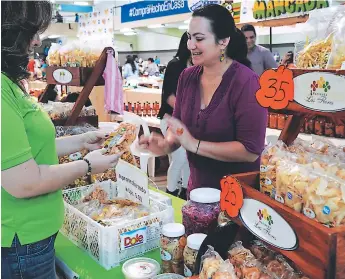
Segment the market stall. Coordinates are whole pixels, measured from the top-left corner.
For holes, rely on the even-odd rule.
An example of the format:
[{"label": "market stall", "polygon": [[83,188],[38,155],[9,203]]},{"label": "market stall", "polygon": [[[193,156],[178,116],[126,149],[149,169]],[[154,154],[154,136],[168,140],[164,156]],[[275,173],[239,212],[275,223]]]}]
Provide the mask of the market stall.
[{"label": "market stall", "polygon": [[[271,110],[269,125],[273,123],[272,129],[267,129],[267,137],[280,136],[273,141],[267,138],[268,145],[262,155],[260,172],[248,173],[226,177],[220,182],[222,191],[204,188],[193,190],[187,203],[174,197],[148,189],[147,175],[139,171],[131,156],[129,147],[135,140],[140,124],[125,122],[118,126],[106,146],[108,152],[126,150],[126,155],[115,170],[110,181],[107,175],[101,175],[102,181],[93,178],[94,184],[80,188],[74,186],[64,191],[65,207],[65,222],[56,241],[56,255],[82,278],[126,278],[124,273],[129,272],[124,266],[130,265],[133,258],[146,257],[154,261],[132,266],[139,278],[151,278],[156,264],[160,265],[159,270],[179,274],[181,278],[194,275],[200,279],[271,278],[322,279],[345,278],[345,165],[345,143],[340,133],[345,124],[345,98],[340,94],[345,86],[345,72],[341,70],[299,69],[292,71],[282,68],[270,72],[271,76],[260,82],[262,90],[257,93],[258,102]],[[159,89],[138,89],[125,90],[125,104],[141,102],[160,102]],[[313,131],[322,130],[319,137],[304,134],[296,139],[312,119]],[[274,96],[265,96],[267,81],[273,78],[278,85],[270,84],[277,90]],[[135,210],[123,211],[124,203],[134,205]],[[150,121],[153,115],[143,118],[159,128],[159,122]],[[79,113],[75,112],[69,123],[74,122]],[[316,128],[316,121],[324,123],[322,128]],[[76,106],[81,107],[88,92]],[[285,94],[276,98],[277,92]],[[115,120],[123,121],[120,115]],[[125,219],[117,219],[119,214]]]}]

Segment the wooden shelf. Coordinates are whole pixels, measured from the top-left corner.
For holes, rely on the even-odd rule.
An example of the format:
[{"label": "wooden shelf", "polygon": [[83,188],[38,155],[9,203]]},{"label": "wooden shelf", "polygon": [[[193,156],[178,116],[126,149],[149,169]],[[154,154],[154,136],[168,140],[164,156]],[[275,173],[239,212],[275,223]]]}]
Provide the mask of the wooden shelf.
[{"label": "wooden shelf", "polygon": [[[115,52],[113,48],[107,47],[102,52],[99,58],[96,62],[95,67],[91,68],[87,67],[58,67],[52,66],[47,68],[47,86],[45,92],[41,95],[40,102],[47,102],[48,97],[46,93],[56,85],[77,86],[84,86],[77,101],[76,102],[68,119],[66,120],[52,121],[61,124],[64,126],[73,126],[77,124],[88,123],[98,128],[98,117],[79,117],[81,111],[89,97],[94,86],[104,85],[103,73],[106,66],[109,51],[114,56]],[[62,81],[59,77],[60,69],[65,75]],[[55,71],[55,77],[53,76]]]},{"label": "wooden shelf", "polygon": [[[270,248],[282,254],[294,262],[299,269],[305,274],[309,276],[313,279],[341,279],[345,278],[345,227],[332,228],[328,228],[317,222],[308,218],[302,214],[297,212],[265,195],[257,190],[259,187],[259,172],[253,172],[244,174],[232,175],[237,178],[241,183],[245,197],[254,199],[262,202],[271,207],[285,219],[295,231],[298,239],[298,248],[293,251],[289,251],[283,250],[270,246]],[[242,221],[237,217],[234,221],[243,227]],[[251,232],[247,231],[248,235]]]}]

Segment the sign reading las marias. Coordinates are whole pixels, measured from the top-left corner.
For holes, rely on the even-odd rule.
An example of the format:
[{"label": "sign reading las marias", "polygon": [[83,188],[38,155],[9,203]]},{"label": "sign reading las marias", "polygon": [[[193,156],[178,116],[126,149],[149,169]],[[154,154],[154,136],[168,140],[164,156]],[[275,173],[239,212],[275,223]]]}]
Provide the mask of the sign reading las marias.
[{"label": "sign reading las marias", "polygon": [[263,0],[256,0],[252,9],[254,19],[258,20],[271,19],[278,17],[290,16],[295,15],[302,13],[307,13],[313,10],[318,9],[328,8],[330,5],[329,1],[325,0],[311,0],[307,1],[303,0],[269,0],[271,1]]}]

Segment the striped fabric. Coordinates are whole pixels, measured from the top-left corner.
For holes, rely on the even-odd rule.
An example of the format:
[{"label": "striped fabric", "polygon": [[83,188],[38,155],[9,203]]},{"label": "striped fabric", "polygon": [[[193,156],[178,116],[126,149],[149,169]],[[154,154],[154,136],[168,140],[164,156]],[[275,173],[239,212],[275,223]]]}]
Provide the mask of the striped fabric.
[{"label": "striped fabric", "polygon": [[112,53],[108,51],[107,63],[103,75],[105,82],[105,90],[104,95],[105,110],[108,112],[112,111],[123,115],[123,96],[122,81],[122,77],[120,72],[116,61]]}]

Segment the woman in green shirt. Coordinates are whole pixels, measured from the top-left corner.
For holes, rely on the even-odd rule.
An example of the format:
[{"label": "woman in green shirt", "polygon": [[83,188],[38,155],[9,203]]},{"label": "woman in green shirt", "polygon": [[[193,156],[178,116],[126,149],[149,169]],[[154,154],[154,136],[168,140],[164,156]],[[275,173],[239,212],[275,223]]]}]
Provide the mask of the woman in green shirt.
[{"label": "woman in green shirt", "polygon": [[[39,35],[50,25],[52,10],[50,3],[45,1],[1,1],[1,119],[1,168],[2,172],[1,191],[1,274],[1,278],[50,279],[56,278],[55,269],[54,241],[57,233],[63,223],[64,209],[61,188],[87,173],[100,173],[116,165],[119,155],[105,156],[99,149],[105,135],[99,132],[93,132],[71,137],[55,139],[55,129],[48,115],[39,108],[30,98],[21,85],[21,80],[30,76],[26,71],[29,55],[35,47],[40,45]],[[84,148],[94,150],[82,160],[62,165],[58,165],[58,157],[76,152]]]}]

